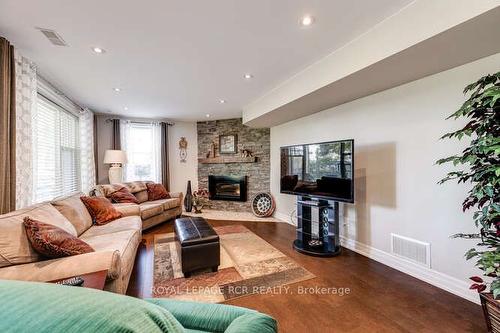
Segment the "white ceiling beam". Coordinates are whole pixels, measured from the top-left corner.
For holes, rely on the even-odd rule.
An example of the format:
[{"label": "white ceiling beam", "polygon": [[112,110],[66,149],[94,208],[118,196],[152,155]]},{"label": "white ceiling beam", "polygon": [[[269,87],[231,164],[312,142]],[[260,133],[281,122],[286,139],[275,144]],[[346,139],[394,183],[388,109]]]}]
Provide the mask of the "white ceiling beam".
[{"label": "white ceiling beam", "polygon": [[414,2],[380,23],[356,39],[300,72],[251,104],[247,105],[243,111],[243,122],[249,126],[262,127],[273,126],[317,112],[448,69],[500,52],[500,36],[498,26],[500,19],[500,0],[469,1],[465,0],[419,0]]}]

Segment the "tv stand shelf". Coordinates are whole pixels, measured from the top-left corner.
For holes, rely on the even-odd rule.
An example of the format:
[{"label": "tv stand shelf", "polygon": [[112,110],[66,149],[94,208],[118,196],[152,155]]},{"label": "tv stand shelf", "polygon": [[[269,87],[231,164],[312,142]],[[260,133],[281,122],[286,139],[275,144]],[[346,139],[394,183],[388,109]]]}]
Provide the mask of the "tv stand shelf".
[{"label": "tv stand shelf", "polygon": [[302,253],[315,256],[328,257],[338,255],[341,251],[339,235],[339,206],[338,202],[331,202],[324,200],[314,200],[310,197],[300,195],[297,199],[297,220],[296,239],[293,243],[294,249]]}]

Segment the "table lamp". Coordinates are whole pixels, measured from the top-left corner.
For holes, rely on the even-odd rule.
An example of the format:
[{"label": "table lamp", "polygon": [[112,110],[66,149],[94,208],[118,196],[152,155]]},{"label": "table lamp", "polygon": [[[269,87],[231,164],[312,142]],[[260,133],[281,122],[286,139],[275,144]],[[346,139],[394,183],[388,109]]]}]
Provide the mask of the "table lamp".
[{"label": "table lamp", "polygon": [[109,175],[109,180],[110,184],[121,183],[123,180],[123,175],[122,164],[127,163],[127,159],[125,151],[119,150],[106,150],[104,157],[104,164],[111,164],[108,175]]}]

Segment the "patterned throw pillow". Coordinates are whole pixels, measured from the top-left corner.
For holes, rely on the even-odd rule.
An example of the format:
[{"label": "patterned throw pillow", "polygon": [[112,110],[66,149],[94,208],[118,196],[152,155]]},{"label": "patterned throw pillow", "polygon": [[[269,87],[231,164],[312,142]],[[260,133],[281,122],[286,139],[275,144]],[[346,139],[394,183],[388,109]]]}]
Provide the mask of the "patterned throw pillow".
[{"label": "patterned throw pillow", "polygon": [[56,226],[38,221],[30,218],[31,217],[24,217],[24,226],[29,240],[33,248],[42,255],[49,258],[58,258],[94,252],[94,249],[88,244],[60,228]]},{"label": "patterned throw pillow", "polygon": [[111,194],[109,198],[110,198],[112,202],[117,203],[132,203],[139,204],[139,203],[137,199],[126,187],[122,187],[122,188],[115,192]]},{"label": "patterned throw pillow", "polygon": [[167,199],[171,198],[169,193],[162,184],[152,183],[147,183],[146,186],[147,186],[148,200],[151,201],[163,199]]},{"label": "patterned throw pillow", "polygon": [[94,197],[82,196],[80,198],[87,208],[87,209],[92,217],[93,224],[99,225],[103,225],[116,219],[122,217],[122,214],[115,209],[112,204],[110,200],[104,197]]}]

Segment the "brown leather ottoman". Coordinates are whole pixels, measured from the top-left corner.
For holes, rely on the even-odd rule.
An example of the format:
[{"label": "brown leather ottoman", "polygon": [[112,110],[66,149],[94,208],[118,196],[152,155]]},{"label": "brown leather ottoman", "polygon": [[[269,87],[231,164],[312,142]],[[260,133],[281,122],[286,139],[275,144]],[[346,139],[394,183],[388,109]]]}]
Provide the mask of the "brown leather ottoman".
[{"label": "brown leather ottoman", "polygon": [[220,248],[219,237],[217,234],[204,218],[200,217],[183,217],[175,220],[175,231],[176,239],[179,243],[180,255],[182,267],[182,271],[185,277],[189,277],[193,271],[202,269],[211,268],[213,272],[217,271],[220,264]]}]

